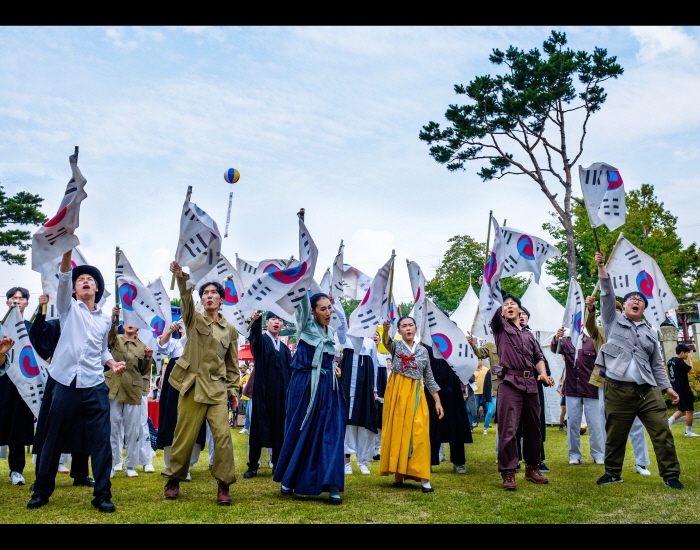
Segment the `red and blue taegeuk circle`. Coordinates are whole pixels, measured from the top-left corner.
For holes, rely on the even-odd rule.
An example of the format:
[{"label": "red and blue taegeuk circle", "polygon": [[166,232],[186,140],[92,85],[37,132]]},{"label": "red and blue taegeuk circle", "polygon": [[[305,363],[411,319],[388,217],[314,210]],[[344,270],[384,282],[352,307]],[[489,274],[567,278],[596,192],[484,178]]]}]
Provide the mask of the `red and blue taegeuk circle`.
[{"label": "red and blue taegeuk circle", "polygon": [[63,207],[55,216],[44,224],[45,227],[52,227],[60,223],[64,218],[67,212],[67,207]]},{"label": "red and blue taegeuk circle", "polygon": [[133,303],[137,296],[137,288],[132,284],[127,282],[123,282],[119,287],[119,291],[121,303],[125,310],[133,311]]},{"label": "red and blue taegeuk circle", "polygon": [[151,320],[150,325],[153,330],[153,333],[156,338],[160,337],[163,333],[165,328],[165,320],[157,315]]},{"label": "red and blue taegeuk circle", "polygon": [[441,333],[436,333],[431,335],[431,337],[438,350],[439,350],[444,359],[448,359],[453,351],[453,346],[451,340],[445,335]]},{"label": "red and blue taegeuk circle", "polygon": [[491,281],[498,267],[495,253],[491,252],[489,259],[484,266],[484,279],[489,287],[491,285]]},{"label": "red and blue taegeuk circle", "polygon": [[575,331],[580,334],[582,330],[582,312],[580,311],[575,314],[575,315],[573,323]]},{"label": "red and blue taegeuk circle", "polygon": [[304,276],[307,271],[308,267],[306,262],[302,262],[302,263],[294,267],[282,270],[277,266],[273,264],[269,264],[263,271],[265,273],[269,273],[273,280],[286,285],[295,283]]},{"label": "red and blue taegeuk circle", "polygon": [[421,296],[421,290],[420,285],[417,290],[417,291],[414,303],[417,303],[419,300]]},{"label": "red and blue taegeuk circle", "polygon": [[523,257],[528,260],[535,260],[534,245],[532,238],[528,235],[524,235],[526,234],[520,236],[517,242],[517,247],[519,254]]},{"label": "red and blue taegeuk circle", "polygon": [[371,291],[371,286],[367,291],[360,305],[365,305],[369,299]]},{"label": "red and blue taegeuk circle", "polygon": [[224,286],[225,294],[224,301],[224,305],[229,306],[237,305],[239,301],[239,297],[236,290],[234,282],[228,278]]},{"label": "red and blue taegeuk circle", "polygon": [[616,189],[621,187],[624,183],[619,171],[615,170],[607,171],[607,176],[608,184],[607,189],[611,190]]},{"label": "red and blue taegeuk circle", "polygon": [[39,375],[40,369],[38,365],[31,345],[27,345],[20,351],[19,358],[19,365],[22,375],[28,378],[33,378]]},{"label": "red and blue taegeuk circle", "polygon": [[636,281],[638,289],[647,299],[652,299],[653,295],[654,281],[651,275],[642,269],[636,277]]}]

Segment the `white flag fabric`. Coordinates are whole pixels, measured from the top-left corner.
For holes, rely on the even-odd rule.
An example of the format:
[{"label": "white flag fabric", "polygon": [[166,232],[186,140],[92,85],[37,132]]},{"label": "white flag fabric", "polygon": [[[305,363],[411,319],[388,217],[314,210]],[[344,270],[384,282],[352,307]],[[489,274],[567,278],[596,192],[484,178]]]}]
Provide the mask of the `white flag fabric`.
[{"label": "white flag fabric", "polygon": [[343,276],[344,295],[351,299],[361,299],[364,297],[372,282],[372,278],[359,270],[348,264],[343,264],[344,271]]},{"label": "white flag fabric", "polygon": [[427,311],[426,319],[427,323],[427,332],[429,333],[434,356],[445,360],[451,367],[464,385],[468,384],[478,365],[478,360],[467,340],[465,335],[460,329],[455,322],[451,321],[447,315],[435,306],[431,299],[426,298],[425,303]]},{"label": "white flag fabric", "polygon": [[186,200],[183,207],[180,225],[180,235],[175,259],[181,267],[189,267],[190,277],[187,282],[187,288],[194,287],[217,264],[221,251],[221,235],[215,222],[209,215],[190,200]]},{"label": "white flag fabric", "polygon": [[236,260],[236,270],[242,282],[244,290],[247,290],[251,284],[265,272],[273,270],[283,270],[299,266],[299,261],[294,259],[289,263],[289,259],[267,259],[259,262],[249,261],[238,258]]},{"label": "white flag fabric", "polygon": [[485,324],[489,324],[495,312],[503,304],[500,284],[500,280],[505,259],[505,246],[502,233],[496,220],[492,215],[491,219],[494,229],[494,240],[488,261],[484,264],[483,280],[479,296],[479,312],[482,316]]},{"label": "white flag fabric", "polygon": [[331,279],[331,295],[338,298],[342,295],[346,295],[346,286],[347,284],[344,279],[345,269],[343,261],[344,247],[342,240],[333,264]]},{"label": "white flag fabric", "polygon": [[167,328],[164,314],[153,292],[140,281],[126,257],[124,251],[120,249],[115,272],[122,310],[121,312],[124,324],[152,331],[155,337],[160,337]]},{"label": "white flag fabric", "polygon": [[678,303],[656,261],[650,256],[637,248],[624,237],[620,237],[608,263],[607,270],[616,296],[623,297],[630,292],[639,292],[649,301],[643,316],[657,331],[666,318],[664,313],[677,307]]},{"label": "white flag fabric", "polygon": [[[58,286],[58,275],[62,259],[62,255],[41,266],[40,267],[42,287],[43,294],[49,294],[49,301],[47,308],[46,320],[57,319],[56,303]],[[89,263],[79,249],[75,248],[72,253],[72,258],[71,263],[73,268],[83,265],[89,265]],[[111,295],[105,288],[101,299],[98,304],[100,308],[104,307],[108,299]]]},{"label": "white flag fabric", "polygon": [[595,228],[601,225],[606,225],[610,231],[616,229],[625,224],[626,211],[624,182],[618,170],[612,166],[602,162],[593,164],[587,168],[579,167],[579,175],[584,202],[591,226]]},{"label": "white flag fabric", "polygon": [[583,315],[583,309],[584,299],[582,290],[578,281],[572,277],[570,282],[566,305],[562,325],[564,328],[568,328],[571,342],[575,349],[577,354],[582,345]]},{"label": "white flag fabric", "polygon": [[5,335],[15,341],[14,347],[6,354],[9,362],[5,376],[8,376],[17,389],[20,395],[35,416],[38,417],[47,378],[47,369],[48,365],[35,351],[31,343],[27,329],[18,307],[13,307],[4,324]]},{"label": "white flag fabric", "polygon": [[274,266],[265,267],[262,261],[257,268],[257,277],[247,288],[240,301],[240,306],[241,311],[264,310],[270,310],[289,322],[295,322],[294,313],[300,302],[307,294],[315,271],[318,254],[318,250],[303,221],[299,217],[299,261],[298,265],[284,269],[280,269]]},{"label": "white flag fabric", "polygon": [[677,329],[679,328],[676,309],[674,308],[665,313],[666,319]]},{"label": "white flag fabric", "polygon": [[160,308],[166,323],[166,330],[172,323],[172,313],[170,301],[170,298],[160,277],[157,278],[157,279],[149,283],[147,287],[153,294]]},{"label": "white flag fabric", "polygon": [[221,311],[223,315],[237,330],[242,335],[249,336],[248,324],[244,320],[252,314],[252,310],[244,312],[240,308],[240,298],[244,291],[243,285],[240,275],[230,262],[222,254],[219,259],[216,265],[201,281],[202,285],[215,281],[219,283],[224,287],[225,295]]},{"label": "white flag fabric", "polygon": [[330,268],[327,268],[326,272],[325,272],[319,285],[322,292],[326,294],[330,295],[330,291],[332,282],[332,277],[331,273]]},{"label": "white flag fabric", "polygon": [[488,323],[485,317],[482,313],[477,313],[476,319],[473,326],[472,335],[477,337],[482,340],[485,340],[490,342],[495,343],[495,338],[492,329],[490,325],[490,320]]},{"label": "white flag fabric", "polygon": [[471,285],[470,286],[454,312],[450,315],[450,319],[456,323],[464,333],[470,333],[475,323],[478,307],[479,299]]},{"label": "white flag fabric", "polygon": [[372,337],[377,330],[382,321],[382,308],[384,299],[384,295],[394,258],[393,254],[385,265],[380,268],[360,303],[350,316],[349,323],[348,336],[359,337]]},{"label": "white flag fabric", "polygon": [[533,272],[535,283],[539,284],[542,268],[545,262],[562,254],[558,249],[540,238],[509,227],[501,227],[500,231],[503,242],[503,261],[501,277],[503,278],[515,275],[522,272]]},{"label": "white flag fabric", "polygon": [[[389,288],[392,283],[391,276],[391,272],[385,288],[382,303],[382,314],[381,312],[382,322],[389,321],[390,323],[389,335],[393,339],[397,332],[397,322],[399,317],[398,314],[399,308],[394,296],[392,295],[390,300],[390,289],[393,294],[393,289]],[[392,260],[392,271],[394,268],[394,263]],[[395,255],[392,255],[392,259],[395,259]]]},{"label": "white flag fabric", "polygon": [[77,165],[78,159],[78,148],[76,147],[75,153],[69,157],[70,166],[72,171],[72,176],[67,185],[65,193],[55,216],[41,227],[32,237],[32,270],[41,271],[41,266],[79,245],[80,241],[74,232],[79,226],[80,203],[88,196],[84,189],[86,181]]},{"label": "white flag fabric", "polygon": [[418,264],[407,259],[407,265],[409,274],[409,278],[412,289],[414,300],[413,316],[416,323],[417,331],[420,336],[421,341],[427,345],[432,345],[429,332],[427,329],[427,310],[425,290],[426,279],[421,269]]}]

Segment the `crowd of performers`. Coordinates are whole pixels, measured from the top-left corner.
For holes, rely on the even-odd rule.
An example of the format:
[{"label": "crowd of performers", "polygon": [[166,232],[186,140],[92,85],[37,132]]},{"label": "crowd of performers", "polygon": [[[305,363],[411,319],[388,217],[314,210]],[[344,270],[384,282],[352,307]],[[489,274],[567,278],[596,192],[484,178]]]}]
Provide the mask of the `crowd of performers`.
[{"label": "crowd of performers", "polygon": [[[436,358],[431,347],[418,342],[416,321],[407,315],[397,320],[398,339],[389,338],[389,322],[385,323],[380,339],[388,354],[378,353],[380,333],[371,338],[354,338],[343,323],[336,333],[329,322],[340,306],[324,293],[304,298],[296,311],[297,346],[294,355],[278,336],[285,322],[273,313],[257,312],[250,319],[250,341],[254,362],[246,480],[257,476],[262,448],[269,448],[273,477],[283,495],[318,495],[328,492],[330,504],[341,504],[345,476],[353,473],[350,457],[355,453],[360,474],[369,474],[369,460],[379,460],[379,476],[393,476],[392,487],[402,487],[415,480],[423,493],[432,493],[431,466],[440,462],[443,443],[449,445],[454,472],[466,474],[465,444],[472,442],[472,419],[467,406],[469,391],[445,360]],[[48,380],[35,431],[33,414],[5,373],[8,353],[14,342],[4,335],[0,341],[0,445],[7,445],[11,484],[24,485],[25,445],[34,445],[36,478],[28,508],[36,510],[49,502],[66,453],[72,454],[71,473],[75,485],[94,487],[92,504],[102,512],[114,512],[110,478],[125,467],[128,477],[138,477],[137,466],[153,473],[146,405],[154,351],[138,340],[137,328],[128,326],[118,335],[119,307],[108,317],[97,305],[106,287],[99,269],[86,265],[72,268],[70,251],[62,257],[57,298],[58,320],[47,320],[40,311],[32,324],[25,321],[35,351],[50,363]],[[647,298],[634,291],[617,303],[600,253],[596,253],[601,289],[601,325],[596,325],[594,297],[586,299],[586,331],[578,354],[562,329],[551,343],[551,351],[563,355],[565,366],[563,389],[567,407],[569,463],[581,464],[580,427],[584,410],[589,425],[591,459],[606,467],[598,485],[621,482],[627,436],[633,440],[636,473],[650,475],[644,428],[654,446],[659,472],[667,487],[681,489],[680,468],[670,427],[684,412],[692,418],[692,396],[680,385],[687,370],[688,350],[680,346],[668,377],[659,350],[657,334],[643,318]],[[161,353],[168,358],[160,396],[158,447],[164,450],[165,499],[174,500],[208,439],[210,471],[217,482],[217,505],[231,505],[230,484],[237,480],[228,411],[237,409],[240,390],[237,331],[219,312],[226,293],[219,282],[206,282],[197,288],[203,312],[196,311],[187,276],[175,261],[169,267],[179,283],[182,317],[157,341]],[[520,463],[524,462],[524,480],[545,485],[543,386],[555,385],[543,353],[529,325],[529,313],[515,296],[507,295],[491,322],[495,343],[468,338],[478,358],[489,360],[490,374],[477,370],[481,388],[478,399],[486,414],[485,434],[495,409],[497,420],[497,465],[505,490],[515,490]],[[24,288],[8,291],[7,305],[15,304],[23,314],[29,295]],[[679,413],[667,420],[663,391],[679,406]],[[88,476],[88,458],[94,479]],[[126,465],[121,457],[125,442]]]}]

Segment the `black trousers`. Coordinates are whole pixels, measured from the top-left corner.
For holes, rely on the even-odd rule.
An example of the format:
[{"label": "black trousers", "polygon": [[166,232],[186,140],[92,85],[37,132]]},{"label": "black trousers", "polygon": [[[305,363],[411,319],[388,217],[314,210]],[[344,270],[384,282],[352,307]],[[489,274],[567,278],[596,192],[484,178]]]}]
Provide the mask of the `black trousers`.
[{"label": "black trousers", "polygon": [[[258,468],[258,462],[260,459],[262,451],[262,446],[252,446],[251,444],[249,452],[249,461],[248,465],[250,469],[257,470]],[[276,463],[277,457],[279,456],[280,448],[272,448],[272,454],[270,458],[274,467]]]},{"label": "black trousers", "polygon": [[55,479],[62,449],[64,448],[77,419],[81,416],[87,427],[88,442],[95,481],[93,504],[105,499],[111,499],[111,486],[110,475],[112,463],[110,439],[110,421],[109,390],[105,382],[90,388],[76,388],[75,378],[69,387],[56,382],[54,387],[50,412],[47,421],[46,432],[41,461],[38,464],[34,495],[49,499],[55,488]]},{"label": "black trousers", "polygon": [[[89,453],[71,453],[71,458],[70,477],[75,480],[84,481],[89,475],[89,466],[88,462],[89,458]],[[38,473],[40,466],[41,454],[37,454],[36,459],[36,464],[35,468]]]},{"label": "black trousers", "polygon": [[[456,465],[465,465],[466,460],[465,451],[465,443],[445,443],[449,444],[450,452],[450,462]],[[431,465],[435,466],[440,464],[439,455],[440,443],[431,444]]]},{"label": "black trousers", "polygon": [[8,462],[8,466],[11,472],[17,472],[22,474],[26,464],[26,451],[24,445],[8,445],[8,453],[7,458]]}]

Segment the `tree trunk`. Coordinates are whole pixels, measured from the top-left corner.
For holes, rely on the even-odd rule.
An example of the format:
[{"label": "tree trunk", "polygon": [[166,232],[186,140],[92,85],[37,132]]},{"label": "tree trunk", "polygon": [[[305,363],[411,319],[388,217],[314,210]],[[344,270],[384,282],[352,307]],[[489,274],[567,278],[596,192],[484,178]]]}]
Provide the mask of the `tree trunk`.
[{"label": "tree trunk", "polygon": [[576,252],[575,248],[572,218],[569,213],[568,219],[562,220],[564,225],[566,238],[566,250],[568,269],[569,277],[577,278]]}]

